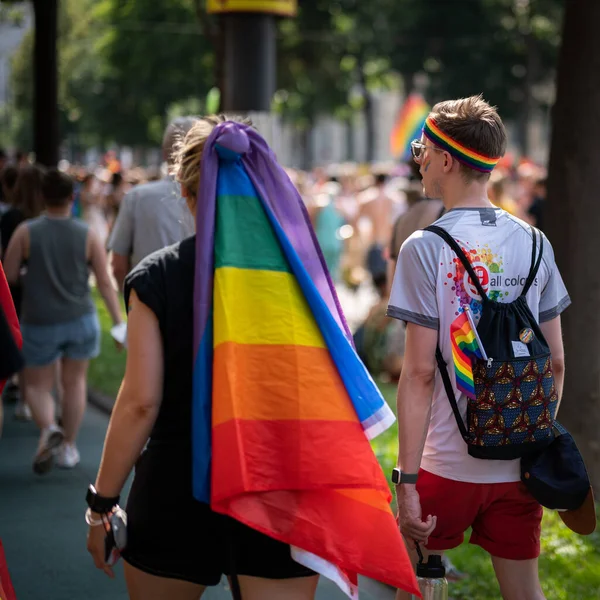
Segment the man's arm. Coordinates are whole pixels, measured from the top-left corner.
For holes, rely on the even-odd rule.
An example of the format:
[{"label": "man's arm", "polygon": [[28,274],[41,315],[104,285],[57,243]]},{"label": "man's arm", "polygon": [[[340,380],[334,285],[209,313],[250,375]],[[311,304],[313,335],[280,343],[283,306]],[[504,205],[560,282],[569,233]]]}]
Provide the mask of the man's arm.
[{"label": "man's arm", "polygon": [[557,413],[562,399],[565,369],[565,360],[563,340],[562,335],[561,319],[560,315],[539,325],[549,346],[552,356],[552,360],[554,379],[559,399],[556,411]]},{"label": "man's arm", "polygon": [[113,251],[111,258],[111,263],[113,274],[117,282],[119,291],[123,291],[124,284],[124,280],[126,276],[129,272],[131,268],[130,260],[128,256],[121,255]]},{"label": "man's arm", "polygon": [[[437,330],[417,325],[413,323],[407,323],[406,344],[403,367],[398,386],[397,405],[399,445],[398,466],[404,472],[411,474],[418,474],[430,420],[436,368],[435,356],[438,334]],[[423,518],[419,496],[415,484],[404,483],[396,486],[400,529],[404,536],[415,541],[426,544],[429,536],[436,527],[437,517],[429,514]]]},{"label": "man's arm", "polygon": [[429,424],[436,369],[435,353],[438,335],[437,330],[417,325],[413,323],[408,323],[406,329],[406,343],[403,366],[399,381],[397,397],[397,407],[399,446],[398,464],[402,471],[408,473],[417,473],[419,469],[426,436]]},{"label": "man's arm", "polygon": [[133,246],[134,230],[134,203],[136,190],[131,190],[122,200],[117,217],[114,224],[108,244],[108,248],[112,253],[111,264],[114,276],[117,281],[120,291],[122,291],[124,280],[131,267],[130,258]]}]

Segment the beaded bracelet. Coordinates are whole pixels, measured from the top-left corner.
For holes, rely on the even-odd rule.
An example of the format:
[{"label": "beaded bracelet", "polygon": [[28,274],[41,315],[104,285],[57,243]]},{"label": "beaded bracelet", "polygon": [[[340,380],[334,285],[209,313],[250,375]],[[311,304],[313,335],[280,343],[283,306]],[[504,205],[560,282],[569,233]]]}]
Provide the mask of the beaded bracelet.
[{"label": "beaded bracelet", "polygon": [[90,508],[88,508],[85,513],[85,520],[88,525],[92,527],[94,527],[104,525],[104,522],[102,518],[98,519],[94,519],[92,516],[92,512]]}]

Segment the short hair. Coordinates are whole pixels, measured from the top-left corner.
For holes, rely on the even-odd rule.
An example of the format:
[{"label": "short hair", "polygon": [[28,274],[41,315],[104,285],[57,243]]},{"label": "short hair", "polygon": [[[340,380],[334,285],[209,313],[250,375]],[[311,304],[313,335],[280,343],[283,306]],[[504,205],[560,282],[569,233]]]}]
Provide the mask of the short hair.
[{"label": "short hair", "polygon": [[68,175],[56,169],[52,169],[47,171],[42,180],[42,194],[46,205],[52,207],[60,207],[64,206],[70,202],[72,197],[74,188],[72,178]]},{"label": "short hair", "polygon": [[[441,102],[435,105],[430,114],[439,129],[455,141],[471,150],[490,158],[502,157],[506,151],[507,141],[507,136],[505,128],[496,108],[487,103],[480,94],[466,98]],[[489,173],[482,173],[461,163],[461,171],[467,180],[482,179],[489,179]]]},{"label": "short hair", "polygon": [[180,143],[198,119],[190,116],[179,117],[170,122],[166,129],[163,137],[162,146],[163,155],[168,164],[172,165],[174,161],[174,156],[178,143]]}]

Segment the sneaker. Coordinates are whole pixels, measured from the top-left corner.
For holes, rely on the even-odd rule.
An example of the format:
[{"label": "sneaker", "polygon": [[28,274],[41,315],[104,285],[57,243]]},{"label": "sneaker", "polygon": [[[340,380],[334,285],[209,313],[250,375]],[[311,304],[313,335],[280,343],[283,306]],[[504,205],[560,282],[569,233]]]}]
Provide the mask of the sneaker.
[{"label": "sneaker", "polygon": [[55,455],[58,448],[62,443],[64,438],[64,431],[56,425],[52,424],[41,432],[39,448],[35,456],[33,464],[33,469],[35,473],[40,475],[45,474],[50,471],[53,465]]},{"label": "sneaker", "polygon": [[6,402],[13,403],[17,402],[20,398],[20,394],[19,387],[14,381],[9,381],[5,386],[3,394],[3,398]]},{"label": "sneaker", "polygon": [[69,444],[65,442],[60,447],[56,455],[56,464],[59,468],[68,469],[74,468],[80,461],[80,455],[75,445],[73,444]]},{"label": "sneaker", "polygon": [[15,407],[14,418],[18,420],[25,421],[31,421],[32,418],[31,411],[28,405],[19,398]]}]

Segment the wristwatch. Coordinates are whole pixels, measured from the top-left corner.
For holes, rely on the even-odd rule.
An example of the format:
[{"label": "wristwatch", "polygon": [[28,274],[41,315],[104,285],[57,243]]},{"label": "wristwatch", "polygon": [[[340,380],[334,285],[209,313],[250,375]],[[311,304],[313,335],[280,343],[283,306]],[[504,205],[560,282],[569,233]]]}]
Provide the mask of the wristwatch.
[{"label": "wristwatch", "polygon": [[86,501],[91,511],[95,513],[102,514],[110,513],[113,508],[119,503],[120,496],[113,497],[111,498],[102,496],[98,494],[94,486],[90,483],[86,496]]},{"label": "wristwatch", "polygon": [[402,484],[417,484],[418,474],[411,474],[403,472],[398,468],[394,468],[392,472],[392,482],[397,485]]}]

